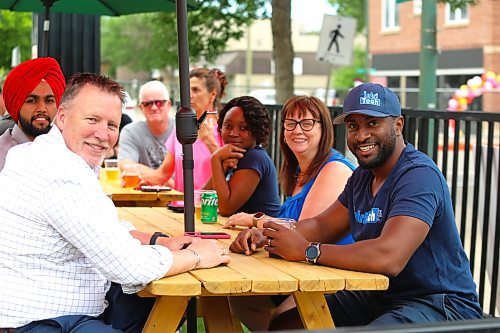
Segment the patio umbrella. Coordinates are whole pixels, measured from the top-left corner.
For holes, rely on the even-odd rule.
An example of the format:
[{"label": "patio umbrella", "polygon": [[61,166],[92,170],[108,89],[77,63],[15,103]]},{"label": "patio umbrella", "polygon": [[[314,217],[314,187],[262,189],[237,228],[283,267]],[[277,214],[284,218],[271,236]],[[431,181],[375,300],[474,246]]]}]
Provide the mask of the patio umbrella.
[{"label": "patio umbrella", "polygon": [[[103,16],[117,16],[137,13],[156,12],[172,12],[176,10],[176,0],[0,0],[0,9],[7,9],[12,11],[45,13],[42,56],[48,56],[48,44],[50,24],[49,13],[53,12],[71,14],[83,14]],[[194,0],[188,0],[186,5],[190,9],[197,9]]]}]

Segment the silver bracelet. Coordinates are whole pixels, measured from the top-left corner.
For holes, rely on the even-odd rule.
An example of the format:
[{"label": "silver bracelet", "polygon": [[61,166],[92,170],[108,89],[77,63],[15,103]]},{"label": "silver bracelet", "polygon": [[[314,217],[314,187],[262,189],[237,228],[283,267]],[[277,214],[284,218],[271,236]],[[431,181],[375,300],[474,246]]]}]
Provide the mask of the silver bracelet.
[{"label": "silver bracelet", "polygon": [[193,254],[196,258],[196,260],[197,260],[195,265],[193,269],[197,269],[199,266],[201,262],[201,258],[199,254],[193,250],[189,248],[186,248],[186,250],[187,250],[193,253]]}]

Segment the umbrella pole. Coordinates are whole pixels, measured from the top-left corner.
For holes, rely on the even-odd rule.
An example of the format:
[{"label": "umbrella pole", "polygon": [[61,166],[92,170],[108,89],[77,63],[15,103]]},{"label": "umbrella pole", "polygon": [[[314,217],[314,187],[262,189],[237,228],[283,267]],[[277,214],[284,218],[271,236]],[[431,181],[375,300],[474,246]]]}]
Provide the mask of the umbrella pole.
[{"label": "umbrella pole", "polygon": [[[187,5],[186,0],[177,0],[176,5],[178,40],[179,78],[180,93],[181,105],[176,115],[176,131],[178,141],[182,144],[183,150],[184,205],[184,227],[185,231],[194,231],[194,186],[193,173],[194,165],[192,144],[196,141],[198,126],[195,112],[191,109],[190,102],[189,73],[189,55],[187,29]],[[196,333],[197,329],[196,302],[196,298],[193,297],[190,301],[187,308],[187,333]]]}]

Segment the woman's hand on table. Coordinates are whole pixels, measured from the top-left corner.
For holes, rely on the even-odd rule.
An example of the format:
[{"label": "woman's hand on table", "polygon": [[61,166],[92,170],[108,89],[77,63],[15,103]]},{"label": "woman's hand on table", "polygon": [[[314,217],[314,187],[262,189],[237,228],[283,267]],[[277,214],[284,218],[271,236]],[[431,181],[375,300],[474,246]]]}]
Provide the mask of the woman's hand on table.
[{"label": "woman's hand on table", "polygon": [[243,253],[246,255],[250,255],[254,253],[257,249],[263,247],[265,244],[265,238],[262,233],[262,230],[258,229],[247,229],[239,233],[236,238],[231,244],[229,249],[233,252],[238,253]]},{"label": "woman's hand on table", "polygon": [[250,229],[253,225],[253,214],[244,213],[242,212],[243,213],[238,213],[233,215],[229,217],[227,221],[224,225],[223,228],[229,228],[237,226],[249,227]]},{"label": "woman's hand on table", "polygon": [[180,236],[176,237],[161,237],[157,238],[156,244],[161,245],[168,248],[169,250],[174,251],[183,250],[181,249],[185,248],[192,243],[193,238],[188,236]]},{"label": "woman's hand on table", "polygon": [[186,249],[194,253],[192,254],[199,256],[199,261],[195,268],[209,268],[217,266],[221,264],[226,264],[230,262],[230,258],[228,252],[226,248],[222,247],[221,243],[211,239],[203,239],[192,237],[192,242]]}]

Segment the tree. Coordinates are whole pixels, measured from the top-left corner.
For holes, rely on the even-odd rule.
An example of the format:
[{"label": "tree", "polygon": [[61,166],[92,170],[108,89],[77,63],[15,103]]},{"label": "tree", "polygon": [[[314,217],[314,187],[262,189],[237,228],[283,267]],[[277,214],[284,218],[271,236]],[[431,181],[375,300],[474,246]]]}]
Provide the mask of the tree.
[{"label": "tree", "polygon": [[31,13],[17,13],[5,10],[0,10],[0,34],[1,38],[0,57],[0,70],[11,69],[11,59],[12,49],[19,46],[21,50],[21,62],[31,58],[31,37],[32,17]]},{"label": "tree", "polygon": [[275,78],[276,100],[278,104],[284,103],[287,99],[293,95],[294,88],[293,65],[294,52],[291,37],[291,0],[272,0],[272,16],[271,20],[273,40],[273,58],[275,66]]},{"label": "tree", "polygon": [[[156,13],[132,15],[116,18],[102,19],[102,60],[110,62],[113,66],[126,65],[135,70],[150,70],[154,68],[177,67],[177,38],[175,13]],[[225,51],[227,40],[241,38],[248,24],[255,18],[268,16],[264,6],[267,0],[218,0],[198,0],[199,10],[188,12],[189,46],[191,61],[201,61],[210,62]]]}]

